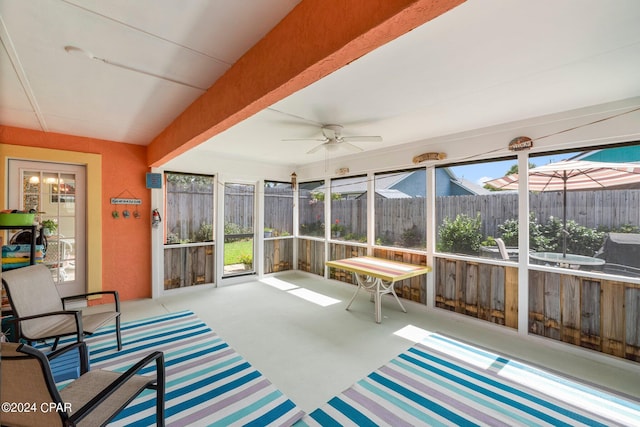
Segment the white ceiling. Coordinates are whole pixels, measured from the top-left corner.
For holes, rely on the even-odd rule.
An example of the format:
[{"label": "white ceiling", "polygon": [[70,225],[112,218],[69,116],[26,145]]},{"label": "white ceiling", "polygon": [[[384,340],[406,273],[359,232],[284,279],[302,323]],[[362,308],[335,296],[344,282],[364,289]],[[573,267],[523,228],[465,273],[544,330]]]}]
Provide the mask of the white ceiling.
[{"label": "white ceiling", "polygon": [[[355,143],[367,151],[534,117],[640,96],[640,2],[636,0],[510,0],[471,0],[365,56],[182,155],[196,160],[204,151],[231,158],[258,160],[277,165],[300,165],[324,159],[327,153],[306,154],[318,141],[281,141],[290,138],[320,138],[321,124],[342,124],[344,135],[381,135],[384,142]],[[50,0],[26,1],[0,0],[1,35],[0,124],[146,145],[298,3],[294,0],[209,1],[205,0]],[[77,46],[97,57],[150,73],[143,74],[65,52],[64,46]],[[343,155],[343,148],[329,155]],[[152,75],[188,84],[175,83]]]}]

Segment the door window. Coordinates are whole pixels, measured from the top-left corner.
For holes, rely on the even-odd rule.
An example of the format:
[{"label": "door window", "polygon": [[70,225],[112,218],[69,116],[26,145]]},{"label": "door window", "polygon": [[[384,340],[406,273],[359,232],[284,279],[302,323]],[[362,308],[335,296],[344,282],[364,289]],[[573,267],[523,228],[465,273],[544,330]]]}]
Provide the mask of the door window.
[{"label": "door window", "polygon": [[[85,199],[84,195],[85,177],[85,170],[84,166],[12,160],[9,163],[9,206],[13,208],[36,211],[36,220],[40,225],[38,240],[44,247],[44,255],[42,262],[51,272],[60,294],[64,296],[86,292],[85,265],[85,236],[81,231],[84,227]],[[29,241],[17,234],[10,237],[15,242]]]}]

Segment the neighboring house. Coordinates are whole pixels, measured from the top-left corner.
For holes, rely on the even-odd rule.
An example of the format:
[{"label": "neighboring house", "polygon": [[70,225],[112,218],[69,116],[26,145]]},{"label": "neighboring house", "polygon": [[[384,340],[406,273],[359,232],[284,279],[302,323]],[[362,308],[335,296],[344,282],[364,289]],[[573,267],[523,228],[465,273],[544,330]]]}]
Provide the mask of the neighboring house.
[{"label": "neighboring house", "polygon": [[479,185],[472,182],[456,176],[450,168],[436,168],[436,196],[453,196],[476,195],[483,195],[490,194],[491,192]]},{"label": "neighboring house", "polygon": [[[402,172],[376,177],[375,192],[378,197],[389,198],[403,198],[426,197],[426,188],[425,184],[426,172],[424,168],[409,172]],[[482,195],[491,193],[479,185],[467,180],[458,177],[448,168],[436,168],[436,196]],[[348,199],[360,198],[366,193],[367,181],[366,177],[361,176],[341,179],[332,190],[336,193],[340,193],[343,198]],[[314,188],[314,191],[324,191],[325,185]]]},{"label": "neighboring house", "polygon": [[636,145],[632,146],[624,146],[613,148],[608,148],[605,150],[594,150],[583,153],[575,157],[576,160],[584,160],[606,162],[619,162],[623,163],[628,162],[640,162],[640,145]]}]

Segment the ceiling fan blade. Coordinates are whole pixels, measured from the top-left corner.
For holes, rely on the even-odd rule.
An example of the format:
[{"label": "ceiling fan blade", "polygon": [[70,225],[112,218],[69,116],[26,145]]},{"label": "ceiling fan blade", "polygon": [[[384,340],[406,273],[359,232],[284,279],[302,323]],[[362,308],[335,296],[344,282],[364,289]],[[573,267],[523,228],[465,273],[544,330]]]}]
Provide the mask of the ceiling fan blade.
[{"label": "ceiling fan blade", "polygon": [[325,147],[325,143],[324,143],[316,146],[307,152],[307,154],[312,154],[318,151],[322,148]]},{"label": "ceiling fan blade", "polygon": [[355,151],[360,152],[364,151],[363,149],[357,146],[344,141],[343,142],[339,144],[339,145],[352,151]]},{"label": "ceiling fan blade", "polygon": [[323,142],[327,140],[324,138],[295,138],[291,139],[281,139],[281,141],[316,141]]},{"label": "ceiling fan blade", "polygon": [[341,140],[346,142],[349,141],[372,142],[380,142],[383,140],[381,136],[346,136],[341,138]]}]

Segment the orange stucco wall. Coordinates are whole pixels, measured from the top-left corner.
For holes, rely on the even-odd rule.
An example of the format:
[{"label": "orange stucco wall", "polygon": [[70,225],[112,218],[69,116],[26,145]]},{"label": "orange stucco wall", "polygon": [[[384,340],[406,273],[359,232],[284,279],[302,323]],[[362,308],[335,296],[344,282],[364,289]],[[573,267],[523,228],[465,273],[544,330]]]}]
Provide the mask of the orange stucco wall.
[{"label": "orange stucco wall", "polygon": [[[118,290],[121,300],[151,297],[151,253],[150,249],[151,229],[150,219],[151,203],[150,190],[146,189],[145,173],[150,169],[146,166],[146,147],[95,139],[16,128],[0,126],[0,143],[24,146],[97,154],[102,158],[101,184],[102,246],[102,289]],[[137,198],[142,200],[142,204],[137,206],[142,218],[114,219],[111,214],[115,207],[121,212],[124,205],[110,205],[111,197]],[[136,206],[127,206],[132,212]],[[87,191],[93,191],[90,184]]]}]

